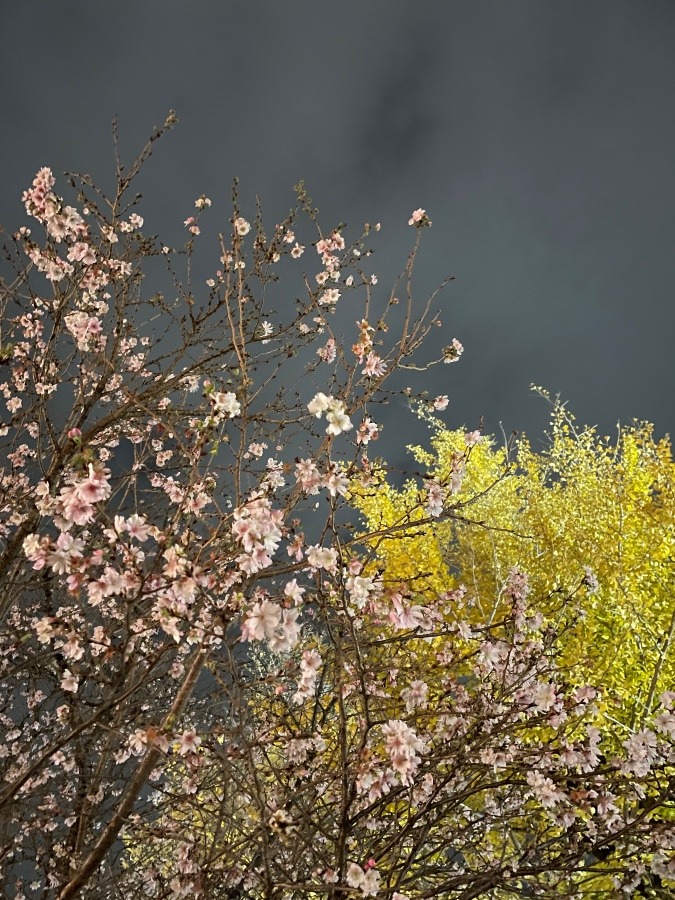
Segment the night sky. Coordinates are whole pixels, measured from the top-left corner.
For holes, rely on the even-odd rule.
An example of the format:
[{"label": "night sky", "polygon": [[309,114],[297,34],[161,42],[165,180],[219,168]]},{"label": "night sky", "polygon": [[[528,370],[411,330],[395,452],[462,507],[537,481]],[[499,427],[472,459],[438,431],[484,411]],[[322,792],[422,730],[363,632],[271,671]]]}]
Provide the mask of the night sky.
[{"label": "night sky", "polygon": [[443,418],[453,427],[485,420],[487,431],[527,430],[536,445],[547,423],[547,405],[528,391],[532,381],[562,395],[580,420],[611,434],[618,420],[651,419],[658,434],[674,431],[672,342],[675,329],[675,4],[672,0],[445,0],[436,2],[381,0],[254,2],[151,0],[3,4],[0,221],[11,232],[26,221],[19,197],[39,167],[88,172],[107,187],[112,184],[113,160],[110,121],[117,114],[123,151],[129,159],[173,107],[180,123],[159,145],[141,180],[146,228],[168,243],[184,240],[183,222],[202,192],[215,201],[204,229],[226,227],[231,178],[239,176],[243,209],[252,219],[254,196],[260,194],[269,224],[280,221],[294,201],[293,184],[304,178],[326,228],[345,220],[356,238],[364,222],[382,222],[372,263],[384,292],[404,263],[414,235],[406,223],[413,208],[425,207],[434,224],[425,234],[416,277],[420,300],[448,273],[457,278],[444,294],[444,342],[457,335],[466,348],[460,364],[435,368],[427,381],[430,394],[447,393],[452,401]]}]

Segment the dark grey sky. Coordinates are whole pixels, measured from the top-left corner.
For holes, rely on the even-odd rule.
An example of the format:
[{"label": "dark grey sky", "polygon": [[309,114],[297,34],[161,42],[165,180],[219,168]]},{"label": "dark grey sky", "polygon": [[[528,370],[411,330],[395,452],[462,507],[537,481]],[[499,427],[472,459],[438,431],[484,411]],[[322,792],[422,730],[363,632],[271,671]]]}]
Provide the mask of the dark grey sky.
[{"label": "dark grey sky", "polygon": [[374,267],[384,288],[404,261],[412,236],[406,222],[412,208],[425,207],[434,223],[426,238],[418,269],[420,295],[451,272],[458,279],[446,292],[446,337],[458,336],[467,349],[460,365],[436,369],[429,389],[452,397],[446,421],[474,426],[482,413],[488,429],[526,429],[535,439],[544,426],[548,410],[527,389],[531,381],[561,393],[581,420],[610,432],[618,419],[650,418],[661,433],[674,430],[672,345],[675,330],[675,4],[672,0],[446,0],[433,2],[386,0],[216,2],[212,0],[116,0],[109,2],[4,3],[2,64],[0,222],[12,230],[23,222],[19,196],[39,166],[88,172],[108,184],[113,170],[109,121],[118,114],[123,147],[130,155],[173,107],[181,122],[158,149],[143,179],[145,224],[168,240],[180,240],[181,224],[197,196],[206,192],[224,215],[232,176],[240,177],[244,205],[258,192],[273,223],[292,205],[292,185],[304,178],[326,224],[383,222]]}]

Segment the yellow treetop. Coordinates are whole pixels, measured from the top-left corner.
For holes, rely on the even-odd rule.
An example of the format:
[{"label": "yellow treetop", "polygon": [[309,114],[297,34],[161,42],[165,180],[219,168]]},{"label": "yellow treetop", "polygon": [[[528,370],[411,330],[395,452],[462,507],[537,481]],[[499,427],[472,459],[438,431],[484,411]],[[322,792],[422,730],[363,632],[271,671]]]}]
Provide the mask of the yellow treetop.
[{"label": "yellow treetop", "polygon": [[[578,680],[587,680],[604,689],[604,708],[632,729],[639,727],[662,691],[675,686],[675,468],[668,439],[655,440],[652,425],[643,423],[619,429],[615,439],[599,436],[594,428],[580,428],[560,403],[554,404],[548,445],[539,453],[522,437],[512,449],[485,438],[474,444],[463,431],[452,431],[428,416],[432,429],[431,450],[410,448],[424,470],[425,481],[445,487],[445,503],[442,515],[429,516],[419,479],[397,488],[387,482],[384,471],[378,472],[375,490],[354,490],[351,501],[364,515],[368,531],[376,534],[366,541],[376,554],[387,582],[402,581],[430,600],[465,585],[467,594],[457,602],[457,614],[474,624],[489,622],[501,611],[503,586],[513,566],[528,574],[530,588],[545,615],[552,615],[559,594],[576,592],[580,613],[576,626],[564,636],[565,660]],[[398,527],[412,518],[419,525]],[[597,577],[597,591],[587,589]],[[455,473],[454,490],[448,488]]]}]

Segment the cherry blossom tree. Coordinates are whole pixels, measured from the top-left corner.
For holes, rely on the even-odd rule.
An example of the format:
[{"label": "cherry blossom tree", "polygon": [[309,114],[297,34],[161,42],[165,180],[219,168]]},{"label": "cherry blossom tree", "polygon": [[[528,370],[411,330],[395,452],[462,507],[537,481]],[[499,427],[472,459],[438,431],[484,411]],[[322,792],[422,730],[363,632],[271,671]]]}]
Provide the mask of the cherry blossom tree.
[{"label": "cherry blossom tree", "polygon": [[[403,273],[386,294],[369,266],[376,225],[351,239],[342,225],[324,231],[302,184],[290,215],[267,234],[259,210],[251,224],[234,195],[228,228],[219,238],[219,261],[205,282],[199,278],[201,229],[212,202],[202,195],[185,221],[186,246],[172,249],[146,233],[133,183],[158,138],[176,121],[173,113],[127,169],[117,156],[116,189],[109,197],[83,175],[69,179],[77,199],[67,205],[49,168],[40,170],[22,200],[39,234],[22,226],[6,249],[0,364],[4,405],[0,497],[1,709],[0,850],[4,893],[19,898],[382,896],[388,898],[630,895],[633,890],[665,890],[673,876],[674,694],[664,694],[652,720],[613,751],[593,712],[600,686],[574,684],[559,661],[559,638],[577,619],[584,575],[542,613],[528,592],[526,572],[513,571],[502,589],[510,601],[499,620],[464,622],[450,590],[419,600],[414,580],[389,582],[378,565],[376,534],[364,538],[349,521],[349,491],[376,489],[378,406],[434,365],[457,361],[463,346],[453,337],[437,360],[422,345],[436,324],[436,293],[421,303],[415,296],[413,270],[427,215],[421,208],[409,217],[415,241]],[[419,505],[386,536],[420,522],[472,515],[455,497],[456,481],[470,461],[470,442],[447,481],[421,484]]]}]

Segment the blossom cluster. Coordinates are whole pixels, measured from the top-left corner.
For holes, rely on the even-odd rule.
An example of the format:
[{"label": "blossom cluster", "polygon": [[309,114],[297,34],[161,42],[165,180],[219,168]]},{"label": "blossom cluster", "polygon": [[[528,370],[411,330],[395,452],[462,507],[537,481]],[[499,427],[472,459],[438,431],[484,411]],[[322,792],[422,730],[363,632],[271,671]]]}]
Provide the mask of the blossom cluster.
[{"label": "blossom cluster", "polygon": [[[11,849],[1,882],[6,896],[201,896],[297,897],[330,892],[389,900],[466,896],[482,878],[486,895],[550,891],[573,897],[584,885],[626,892],[650,877],[673,881],[675,834],[667,808],[675,759],[675,696],[666,692],[620,740],[602,716],[602,689],[572,680],[558,644],[559,633],[577,626],[576,594],[594,589],[590,572],[558,591],[559,607],[543,614],[524,570],[507,572],[488,614],[476,616],[487,602],[449,570],[440,591],[419,570],[393,577],[379,549],[385,538],[406,543],[422,524],[464,516],[464,483],[482,438],[473,430],[444,469],[414,481],[407,513],[360,534],[349,519],[353,497],[378,490],[386,513],[383,464],[367,455],[382,429],[375,416],[385,384],[437,318],[423,309],[413,334],[387,321],[388,311],[373,316],[378,277],[361,271],[370,226],[349,246],[341,226],[314,235],[316,212],[300,186],[297,207],[267,238],[258,218],[254,229],[235,203],[216,272],[200,296],[188,276],[208,197],[199,197],[180,252],[145,238],[123,175],[109,205],[83,181],[81,211],[58,198],[51,170],[41,169],[24,198],[25,210],[46,228],[42,247],[23,228],[15,239],[22,281],[5,310],[8,323],[7,379],[0,387],[10,417],[0,431],[4,453],[0,479],[0,576],[2,608],[0,674],[8,687],[0,710],[3,828]],[[298,274],[298,308],[274,321],[265,293],[283,256],[290,267],[314,243],[322,268],[313,280]],[[327,325],[344,289],[364,301],[350,355]],[[187,282],[173,297],[138,289],[147,259],[164,261],[175,285],[187,259]],[[308,363],[298,377],[311,383],[292,393],[286,376],[296,356]],[[457,361],[463,348],[455,338],[438,361]],[[409,220],[417,228],[432,224],[421,208]],[[434,412],[447,408],[447,394],[432,401]]]}]

